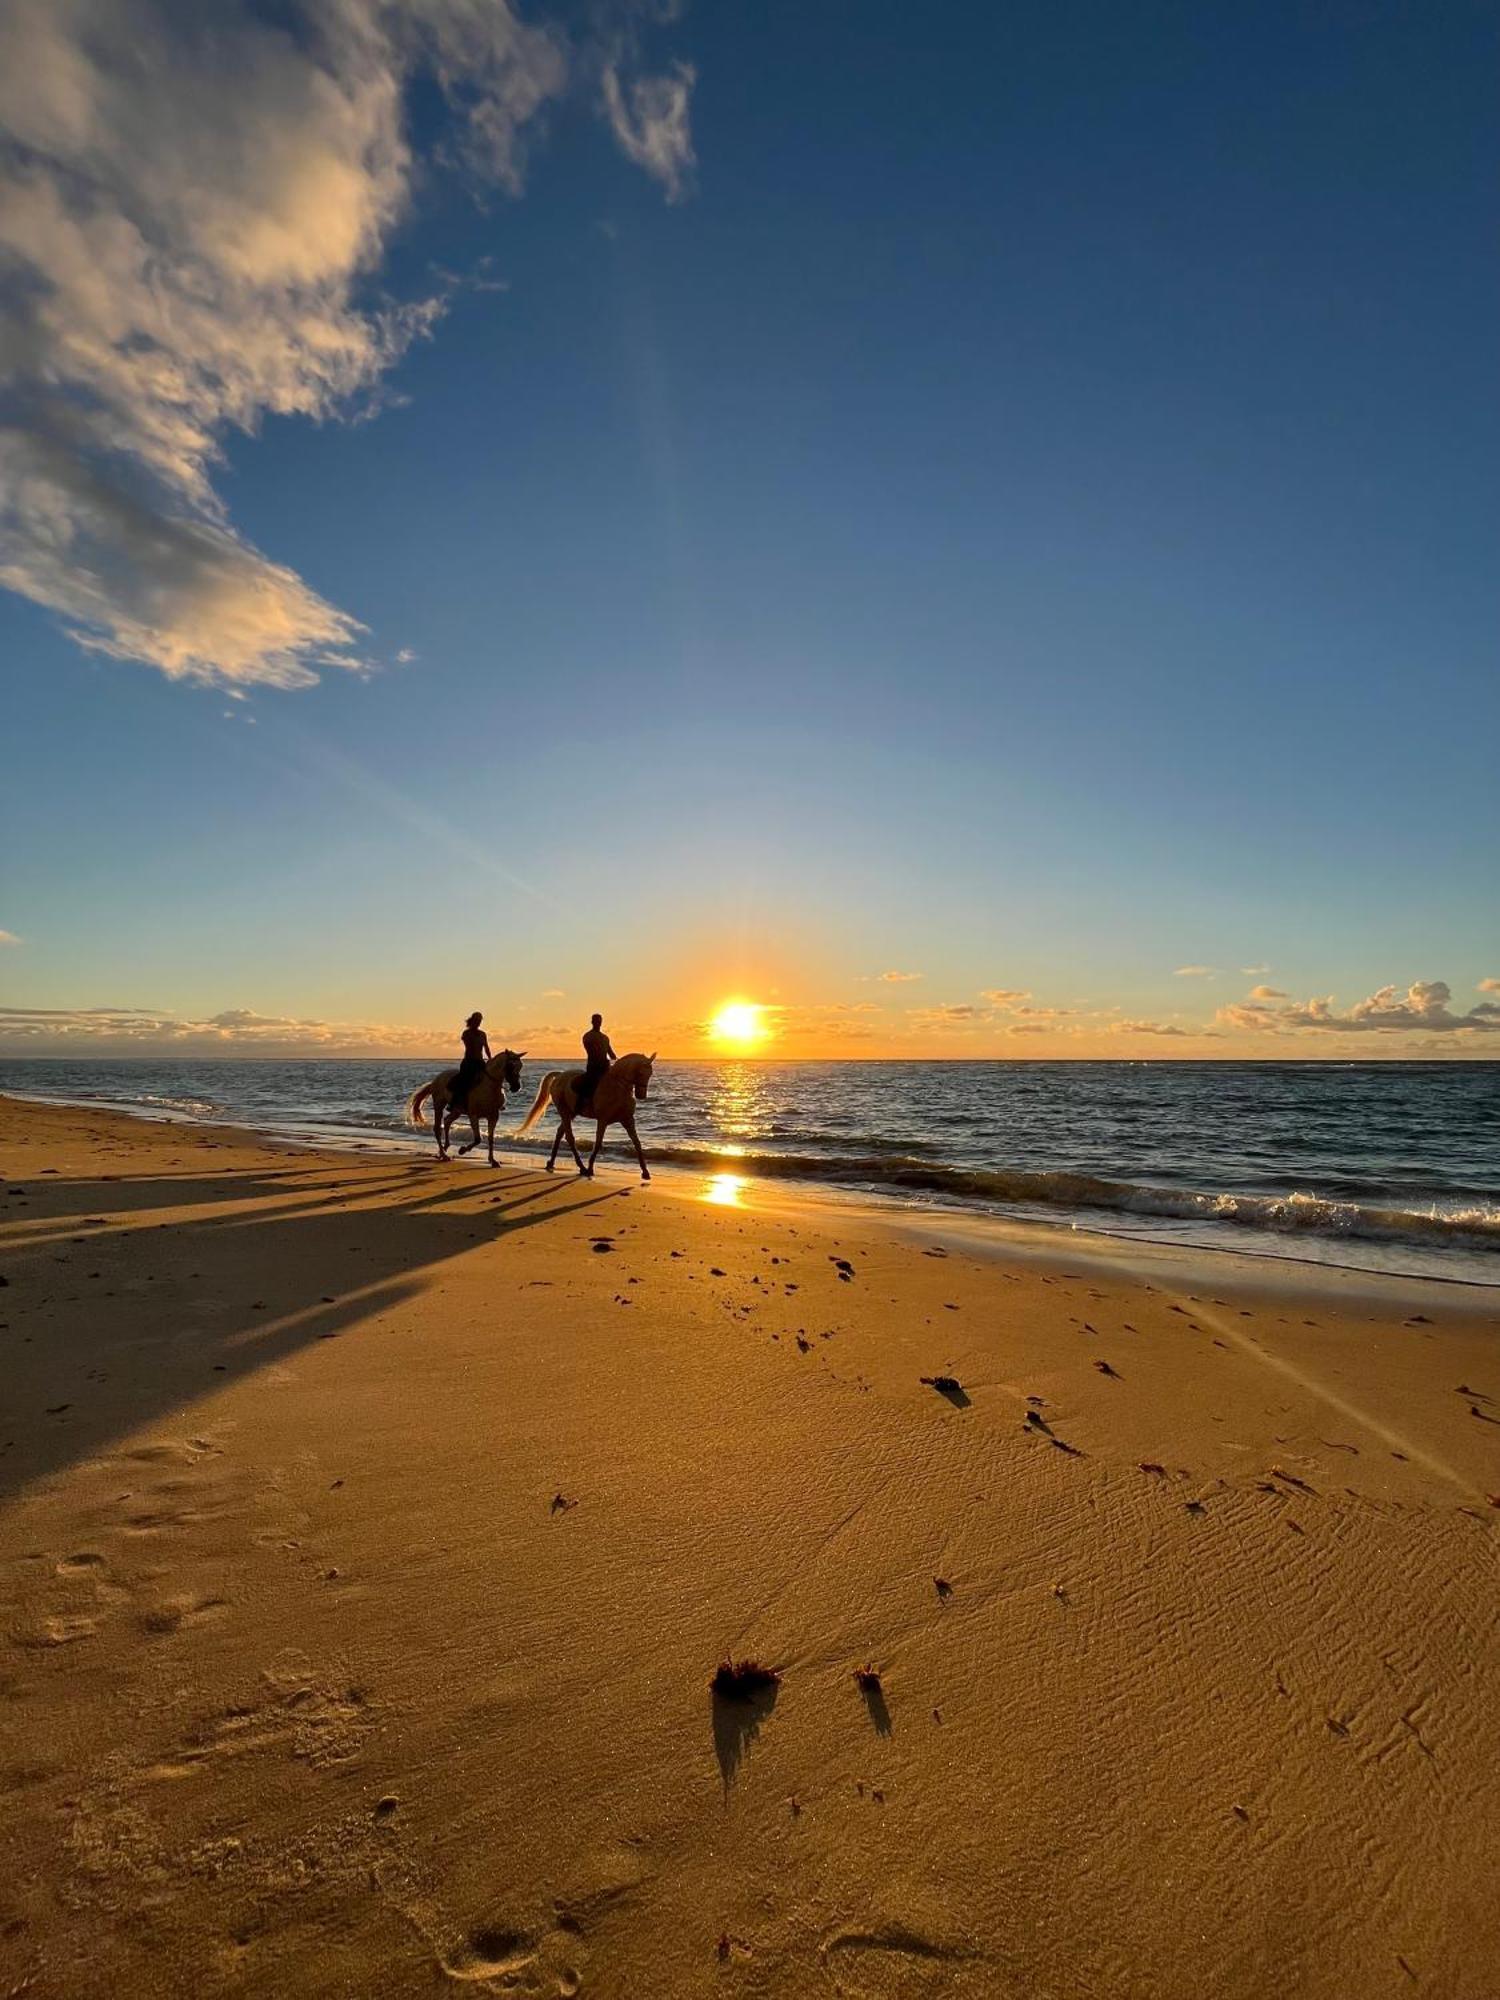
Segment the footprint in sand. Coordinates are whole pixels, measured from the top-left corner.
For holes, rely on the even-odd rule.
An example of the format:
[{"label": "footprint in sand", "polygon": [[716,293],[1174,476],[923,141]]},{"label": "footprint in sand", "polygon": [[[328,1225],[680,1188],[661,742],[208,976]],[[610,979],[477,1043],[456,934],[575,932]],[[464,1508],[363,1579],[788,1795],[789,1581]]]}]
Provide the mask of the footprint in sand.
[{"label": "footprint in sand", "polygon": [[57,1616],[44,1619],[37,1626],[14,1635],[18,1643],[29,1649],[49,1649],[74,1643],[93,1637],[97,1630],[97,1621],[92,1617],[80,1616]]},{"label": "footprint in sand", "polygon": [[502,1922],[476,1927],[453,1953],[440,1959],[441,1969],[451,1980],[480,1982],[516,1975],[535,1962],[537,1955],[535,1940],[527,1933]]},{"label": "footprint in sand", "polygon": [[105,1567],[105,1557],[93,1551],[82,1551],[63,1558],[55,1565],[55,1573],[61,1577],[84,1576]]}]

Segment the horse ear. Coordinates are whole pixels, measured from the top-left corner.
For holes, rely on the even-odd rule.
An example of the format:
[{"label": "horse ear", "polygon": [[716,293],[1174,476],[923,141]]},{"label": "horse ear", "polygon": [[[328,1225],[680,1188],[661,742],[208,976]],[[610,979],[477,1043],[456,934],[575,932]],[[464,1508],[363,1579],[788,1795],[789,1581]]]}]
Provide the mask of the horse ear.
[{"label": "horse ear", "polygon": [[524,1050],[514,1052],[518,1061],[524,1057],[528,1053]]},{"label": "horse ear", "polygon": [[653,1052],[648,1058],[648,1062],[654,1066],[656,1059],[656,1052]]}]

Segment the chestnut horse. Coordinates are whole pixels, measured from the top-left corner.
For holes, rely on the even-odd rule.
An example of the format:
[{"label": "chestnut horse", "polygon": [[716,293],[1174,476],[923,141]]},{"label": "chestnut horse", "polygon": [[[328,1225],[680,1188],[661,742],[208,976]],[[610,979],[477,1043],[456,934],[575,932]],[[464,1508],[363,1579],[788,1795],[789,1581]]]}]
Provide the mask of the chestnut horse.
[{"label": "chestnut horse", "polygon": [[[459,1148],[460,1156],[473,1149],[479,1142],[478,1120],[482,1115],[487,1123],[489,1165],[499,1166],[494,1153],[495,1122],[506,1104],[505,1089],[518,1090],[521,1082],[521,1060],[526,1051],[516,1052],[506,1049],[488,1063],[483,1074],[470,1088],[463,1109],[468,1116],[472,1134],[471,1141]],[[451,1103],[451,1091],[459,1070],[455,1067],[444,1070],[414,1094],[407,1112],[412,1125],[424,1125],[421,1108],[428,1096],[433,1099],[436,1139],[440,1158],[447,1159],[453,1120],[459,1109]]]},{"label": "chestnut horse", "polygon": [[[651,1178],[635,1125],[635,1103],[646,1100],[655,1057],[636,1053],[620,1057],[597,1082],[591,1102],[580,1111],[577,1094],[585,1072],[581,1069],[547,1072],[541,1080],[534,1102],[518,1130],[518,1137],[528,1134],[541,1122],[549,1106],[558,1112],[559,1126],[547,1164],[547,1171],[554,1171],[560,1141],[566,1137],[580,1174],[591,1177],[608,1125],[621,1123],[632,1142],[644,1182]],[[580,1156],[572,1124],[578,1116],[595,1118],[597,1131],[587,1165]]]}]

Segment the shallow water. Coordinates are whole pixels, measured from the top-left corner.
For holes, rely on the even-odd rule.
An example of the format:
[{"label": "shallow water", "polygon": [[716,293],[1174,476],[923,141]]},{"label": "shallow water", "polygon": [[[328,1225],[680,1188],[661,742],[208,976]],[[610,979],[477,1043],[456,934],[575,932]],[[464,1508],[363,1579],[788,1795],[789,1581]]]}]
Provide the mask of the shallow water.
[{"label": "shallow water", "polygon": [[[639,1125],[653,1158],[716,1175],[774,1176],[929,1206],[952,1206],[1092,1231],[1500,1284],[1500,1063],[747,1063],[660,1063]],[[209,1122],[234,1123],[304,1140],[401,1148],[432,1144],[405,1124],[405,1105],[433,1065],[373,1058],[367,1061],[0,1061],[0,1091]],[[505,1115],[512,1134],[546,1064],[527,1060],[524,1095]],[[497,1134],[497,1147],[517,1159],[550,1145],[551,1127],[530,1143]]]}]

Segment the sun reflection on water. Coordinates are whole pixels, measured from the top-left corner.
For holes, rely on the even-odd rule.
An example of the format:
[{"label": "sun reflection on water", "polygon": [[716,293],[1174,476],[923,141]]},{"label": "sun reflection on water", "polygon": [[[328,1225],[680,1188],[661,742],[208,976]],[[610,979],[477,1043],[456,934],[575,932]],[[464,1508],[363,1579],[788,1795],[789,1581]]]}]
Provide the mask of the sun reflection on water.
[{"label": "sun reflection on water", "polygon": [[746,1183],[744,1177],[733,1173],[719,1173],[708,1177],[702,1199],[711,1204],[729,1207],[743,1206],[743,1196]]}]

